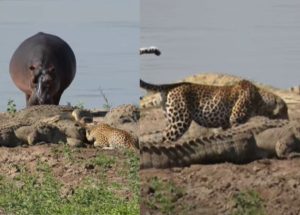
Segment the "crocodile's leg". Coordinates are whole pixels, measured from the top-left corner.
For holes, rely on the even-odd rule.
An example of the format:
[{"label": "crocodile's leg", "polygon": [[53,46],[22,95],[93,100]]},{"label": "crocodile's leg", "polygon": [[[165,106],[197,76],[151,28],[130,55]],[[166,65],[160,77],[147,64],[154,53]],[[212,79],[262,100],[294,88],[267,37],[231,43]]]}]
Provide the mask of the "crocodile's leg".
[{"label": "crocodile's leg", "polygon": [[17,136],[15,134],[14,130],[10,128],[7,128],[9,129],[1,130],[0,137],[0,146],[5,146],[12,147],[17,146],[21,144],[21,140],[17,138]]},{"label": "crocodile's leg", "polygon": [[295,133],[294,135],[293,131],[287,131],[284,135],[284,136],[279,139],[276,143],[275,148],[276,153],[279,158],[286,158],[290,159],[293,158],[300,157],[300,142],[298,138],[296,138]]},{"label": "crocodile's leg", "polygon": [[291,159],[298,158],[300,157],[300,153],[298,152],[293,152],[289,153],[289,155],[287,157],[287,159]]}]

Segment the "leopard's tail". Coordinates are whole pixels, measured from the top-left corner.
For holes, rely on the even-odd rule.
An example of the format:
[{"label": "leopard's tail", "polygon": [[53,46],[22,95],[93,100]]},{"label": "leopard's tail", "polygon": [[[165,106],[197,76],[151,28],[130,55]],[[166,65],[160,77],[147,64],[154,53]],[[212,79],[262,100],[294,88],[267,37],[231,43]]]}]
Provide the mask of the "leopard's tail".
[{"label": "leopard's tail", "polygon": [[155,54],[157,56],[161,55],[161,52],[157,47],[153,46],[149,46],[151,47],[144,48],[140,48],[140,55],[147,54]]},{"label": "leopard's tail", "polygon": [[140,80],[140,87],[146,90],[157,92],[166,92],[176,87],[181,86],[186,84],[190,84],[192,83],[184,82],[170,84],[167,84],[157,85],[149,83],[146,82],[141,79]]}]

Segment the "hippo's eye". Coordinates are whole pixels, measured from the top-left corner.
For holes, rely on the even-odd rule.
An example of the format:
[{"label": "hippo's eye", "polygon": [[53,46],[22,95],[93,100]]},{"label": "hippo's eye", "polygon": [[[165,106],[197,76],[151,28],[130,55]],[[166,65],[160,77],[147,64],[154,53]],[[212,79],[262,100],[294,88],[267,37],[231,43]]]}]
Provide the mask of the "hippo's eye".
[{"label": "hippo's eye", "polygon": [[32,65],[28,68],[33,71],[35,70],[35,67]]}]

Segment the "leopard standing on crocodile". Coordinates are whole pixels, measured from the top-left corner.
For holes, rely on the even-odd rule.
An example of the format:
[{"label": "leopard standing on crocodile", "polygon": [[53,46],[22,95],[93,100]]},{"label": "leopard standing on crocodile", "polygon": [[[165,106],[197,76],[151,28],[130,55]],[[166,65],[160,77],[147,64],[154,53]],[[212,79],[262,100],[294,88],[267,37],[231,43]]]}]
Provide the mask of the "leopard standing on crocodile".
[{"label": "leopard standing on crocodile", "polygon": [[162,104],[168,123],[167,127],[163,130],[163,141],[175,141],[181,137],[187,130],[193,120],[201,126],[210,127],[217,127],[228,128],[245,122],[251,117],[257,115],[266,116],[270,118],[279,118],[288,119],[287,107],[286,103],[278,96],[272,93],[257,87],[249,81],[242,80],[233,85],[227,86],[220,86],[204,85],[185,82],[161,85],[154,85],[140,80],[140,87],[150,91],[160,92],[162,99]]}]

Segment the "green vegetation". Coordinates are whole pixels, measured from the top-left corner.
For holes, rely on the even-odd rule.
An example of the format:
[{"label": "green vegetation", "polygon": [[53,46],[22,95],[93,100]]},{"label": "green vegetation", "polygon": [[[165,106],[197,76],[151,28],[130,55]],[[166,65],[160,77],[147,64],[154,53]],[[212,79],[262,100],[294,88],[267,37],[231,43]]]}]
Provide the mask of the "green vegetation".
[{"label": "green vegetation", "polygon": [[253,191],[248,191],[244,192],[241,192],[237,194],[233,197],[233,199],[236,205],[236,211],[232,214],[235,215],[264,215],[266,214],[265,209],[264,209],[262,200],[257,192]]},{"label": "green vegetation", "polygon": [[115,158],[107,156],[108,155],[101,155],[97,156],[97,157],[93,159],[91,163],[97,166],[99,166],[103,168],[105,170],[112,168],[112,165],[116,163],[116,162]]},{"label": "green vegetation", "polygon": [[123,171],[121,175],[125,177],[126,177],[129,182],[129,185],[131,189],[132,191],[133,189],[134,193],[138,193],[138,198],[140,195],[140,182],[139,175],[140,163],[140,159],[138,155],[131,150],[128,150],[128,149],[124,151],[124,155],[128,158],[123,165],[124,165]]},{"label": "green vegetation", "polygon": [[9,99],[7,105],[7,112],[10,114],[14,115],[15,114],[17,110],[16,109],[16,105],[14,101],[15,100]]},{"label": "green vegetation", "polygon": [[161,180],[156,177],[155,177],[150,181],[150,185],[149,192],[151,192],[150,196],[146,204],[150,207],[148,208],[154,209],[159,211],[163,214],[167,214],[169,215],[174,214],[175,207],[179,208],[178,207],[178,203],[177,200],[182,197],[184,193],[183,189],[176,186],[172,181],[166,182],[161,181]]},{"label": "green vegetation", "polygon": [[[26,214],[45,215],[60,214],[64,215],[77,214],[86,214],[129,215],[140,214],[139,209],[139,189],[138,166],[138,156],[134,154],[127,154],[134,156],[126,157],[124,164],[121,168],[127,168],[127,173],[122,177],[116,176],[111,179],[111,174],[114,174],[115,169],[118,165],[116,159],[101,153],[94,158],[87,160],[83,159],[75,165],[86,166],[83,164],[91,163],[95,165],[96,175],[87,175],[79,185],[71,189],[67,185],[66,188],[60,179],[55,177],[54,173],[48,163],[40,161],[38,157],[34,173],[20,166],[18,175],[12,179],[0,174],[0,211],[10,214]],[[51,150],[54,155],[63,154],[65,149],[60,150]],[[67,153],[71,154],[76,152],[71,151]],[[74,160],[77,154],[73,154]],[[130,188],[136,186],[135,190]]]},{"label": "green vegetation", "polygon": [[75,161],[74,155],[74,151],[78,150],[77,148],[73,148],[62,142],[60,142],[58,143],[62,146],[60,147],[52,147],[51,150],[53,155],[58,158],[58,157],[62,156],[66,159],[72,163]]},{"label": "green vegetation", "polygon": [[79,102],[74,106],[76,109],[80,109],[83,110],[84,108],[84,102],[81,101]]}]

